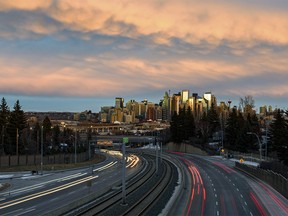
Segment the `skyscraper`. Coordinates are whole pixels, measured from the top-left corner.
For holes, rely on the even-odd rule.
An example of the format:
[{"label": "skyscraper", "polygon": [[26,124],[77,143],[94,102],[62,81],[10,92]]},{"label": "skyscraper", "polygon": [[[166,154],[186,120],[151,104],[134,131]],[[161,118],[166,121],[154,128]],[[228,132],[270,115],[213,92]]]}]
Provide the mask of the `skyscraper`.
[{"label": "skyscraper", "polygon": [[115,100],[115,108],[119,108],[123,109],[124,101],[124,99],[120,97],[116,97]]},{"label": "skyscraper", "polygon": [[182,90],[181,97],[181,103],[185,104],[187,101],[189,97],[189,90]]},{"label": "skyscraper", "polygon": [[171,120],[170,109],[170,97],[168,93],[169,92],[165,92],[165,93],[162,104],[162,120],[167,120],[167,121]]}]

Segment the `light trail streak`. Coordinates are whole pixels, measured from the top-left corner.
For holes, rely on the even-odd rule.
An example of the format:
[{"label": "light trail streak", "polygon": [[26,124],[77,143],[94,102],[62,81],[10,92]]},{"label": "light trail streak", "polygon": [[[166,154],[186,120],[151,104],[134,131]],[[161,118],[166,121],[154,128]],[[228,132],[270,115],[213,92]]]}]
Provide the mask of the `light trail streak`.
[{"label": "light trail streak", "polygon": [[115,162],[111,162],[105,165],[104,166],[93,170],[93,172],[100,171],[102,171],[111,167],[115,165],[116,163],[117,165],[117,161],[113,161]]},{"label": "light trail streak", "polygon": [[0,204],[0,209],[2,209],[16,205],[31,200],[44,196],[60,191],[77,185],[93,179],[98,178],[98,176],[89,176],[82,179],[77,180],[73,182],[68,183],[64,185],[63,185],[50,189],[40,192],[29,195],[13,200],[5,202]]},{"label": "light trail streak", "polygon": [[16,195],[25,192],[31,191],[42,187],[47,184],[55,182],[60,182],[70,180],[75,178],[80,177],[88,173],[78,173],[76,174],[71,175],[64,177],[55,179],[48,181],[33,185],[17,189],[11,191],[3,192],[5,193],[0,193],[0,195],[6,196],[9,195]]},{"label": "light trail streak", "polygon": [[[184,158],[182,158],[182,159],[187,166],[191,174],[191,176],[193,180],[193,187],[192,187],[190,199],[188,208],[186,212],[186,216],[188,216],[190,213],[191,209],[195,194],[195,190],[197,190],[197,195],[200,196],[201,194],[200,192],[202,192],[201,210],[201,215],[204,215],[205,204],[206,198],[206,189],[205,189],[201,175],[197,167],[190,161]],[[202,189],[202,190],[200,189],[201,187]]]},{"label": "light trail streak", "polygon": [[288,209],[287,205],[280,200],[267,186],[260,182],[261,183],[259,183],[262,188],[264,188],[264,190],[268,193],[270,197],[278,206],[280,208],[284,211],[287,216],[288,214]]},{"label": "light trail streak", "polygon": [[223,164],[219,162],[213,162],[211,163],[223,169],[224,170],[228,173],[236,173],[236,171],[232,169],[227,166],[226,166]]},{"label": "light trail streak", "polygon": [[136,166],[139,161],[139,158],[135,155],[130,155],[128,158],[128,163],[130,160],[130,162],[126,167],[126,168],[131,167],[132,168]]},{"label": "light trail streak", "polygon": [[258,210],[261,215],[261,216],[265,216],[266,215],[264,210],[262,206],[260,204],[255,195],[251,192],[250,191],[250,196],[251,198]]}]

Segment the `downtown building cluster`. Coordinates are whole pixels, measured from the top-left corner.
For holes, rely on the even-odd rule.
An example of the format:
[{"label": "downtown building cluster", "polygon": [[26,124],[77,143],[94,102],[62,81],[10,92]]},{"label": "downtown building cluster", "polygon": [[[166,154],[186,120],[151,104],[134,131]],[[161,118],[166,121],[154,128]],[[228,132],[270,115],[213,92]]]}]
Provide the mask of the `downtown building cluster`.
[{"label": "downtown building cluster", "polygon": [[101,110],[99,114],[99,118],[100,122],[105,123],[136,123],[144,121],[170,121],[173,114],[176,113],[178,114],[180,109],[186,108],[190,107],[195,118],[199,119],[203,113],[205,111],[209,110],[212,104],[217,105],[217,101],[215,96],[211,92],[207,92],[200,96],[196,92],[190,95],[189,90],[182,90],[181,92],[174,94],[170,95],[170,91],[165,93],[163,99],[158,103],[150,102],[146,99],[140,102],[133,100],[129,100],[125,105],[124,98],[118,97],[115,98],[115,106],[107,106],[101,107]]}]

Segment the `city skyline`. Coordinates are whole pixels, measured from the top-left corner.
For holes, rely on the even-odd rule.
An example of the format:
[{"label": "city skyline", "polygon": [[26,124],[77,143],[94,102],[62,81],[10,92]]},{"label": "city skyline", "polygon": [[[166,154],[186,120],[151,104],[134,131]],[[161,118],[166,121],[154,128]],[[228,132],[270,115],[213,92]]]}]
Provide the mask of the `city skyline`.
[{"label": "city skyline", "polygon": [[276,0],[272,2],[267,0],[245,2],[238,0],[232,2],[227,0],[201,2],[194,0],[166,1],[150,0],[143,2],[129,0],[102,2],[86,0],[68,0],[10,1],[0,0],[0,96],[5,98],[11,110],[17,99],[25,111],[64,111],[79,112],[86,110],[99,111],[101,106],[114,105],[115,97],[123,97],[126,102],[131,99],[139,101],[146,99],[157,104],[163,97],[164,93],[170,89],[172,94],[187,89],[202,96],[204,92],[211,91],[216,97],[218,102],[232,100],[232,104],[238,106],[239,98],[248,95],[254,96],[256,108],[265,105],[286,109],[288,102],[288,61],[288,2],[284,0]]},{"label": "city skyline", "polygon": [[[115,107],[115,103],[116,98],[124,98],[124,108],[127,102],[131,100],[135,100],[137,102],[141,102],[145,100],[150,103],[160,104],[159,103],[162,99],[163,101],[163,97],[159,98],[154,101],[147,98],[132,98],[118,97],[102,99],[88,98],[77,99],[73,98],[65,98],[65,99],[58,97],[53,97],[53,103],[51,103],[50,98],[43,98],[39,97],[31,99],[31,97],[22,97],[23,101],[18,98],[14,96],[8,98],[8,99],[4,97],[10,110],[13,110],[13,106],[18,99],[22,108],[26,112],[70,112],[79,113],[90,109],[93,113],[97,113],[101,111],[101,107],[106,107],[108,106]],[[258,114],[261,107],[266,106],[268,110],[271,105],[273,110],[278,108],[286,110],[288,109],[285,107],[274,106],[270,104],[262,104],[258,102],[252,97],[255,103],[254,111],[255,109]],[[228,107],[229,103],[232,108],[234,106],[239,107],[240,98],[234,101],[230,99],[224,100],[219,100],[219,98],[211,92],[210,93],[216,97],[218,107],[222,101],[227,104]],[[195,92],[191,93],[191,91],[189,95],[191,97],[193,93],[199,94],[198,97],[203,98],[205,93],[209,93],[210,92],[201,93]],[[180,94],[181,91],[176,92],[170,92],[171,99],[174,94]],[[54,103],[59,104],[63,103],[57,109]],[[168,93],[170,91],[165,91]]]}]

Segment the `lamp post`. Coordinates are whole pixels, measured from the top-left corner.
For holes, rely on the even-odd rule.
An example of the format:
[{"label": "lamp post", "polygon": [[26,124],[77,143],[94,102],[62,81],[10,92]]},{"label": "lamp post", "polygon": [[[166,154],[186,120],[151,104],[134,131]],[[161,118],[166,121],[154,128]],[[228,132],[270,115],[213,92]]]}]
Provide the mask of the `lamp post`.
[{"label": "lamp post", "polygon": [[77,162],[77,129],[75,129],[75,142],[74,155],[74,161],[76,165]]},{"label": "lamp post", "polygon": [[16,128],[16,154],[18,158],[19,154],[18,156],[19,153],[18,145],[19,135],[18,128]]},{"label": "lamp post", "polygon": [[251,135],[252,134],[256,136],[258,141],[259,147],[260,157],[260,161],[262,161],[262,143],[260,141],[259,136],[255,133],[251,132],[247,132],[248,135]]},{"label": "lamp post", "polygon": [[41,175],[43,175],[43,126],[41,126],[41,165],[40,163],[41,169]]},{"label": "lamp post", "polygon": [[268,134],[268,130],[267,132],[268,128],[268,123],[266,119],[265,122],[265,127],[266,125],[265,132],[265,157],[267,161],[267,159],[268,153],[267,155],[268,151],[268,145],[267,147],[268,143],[268,139],[267,138]]},{"label": "lamp post", "polygon": [[223,114],[221,111],[221,116],[220,120],[221,120],[220,124],[221,128],[221,141],[222,149],[224,149],[224,134],[223,119]]},{"label": "lamp post", "polygon": [[17,165],[19,165],[19,131],[17,127],[16,130],[16,149],[17,161]]}]

